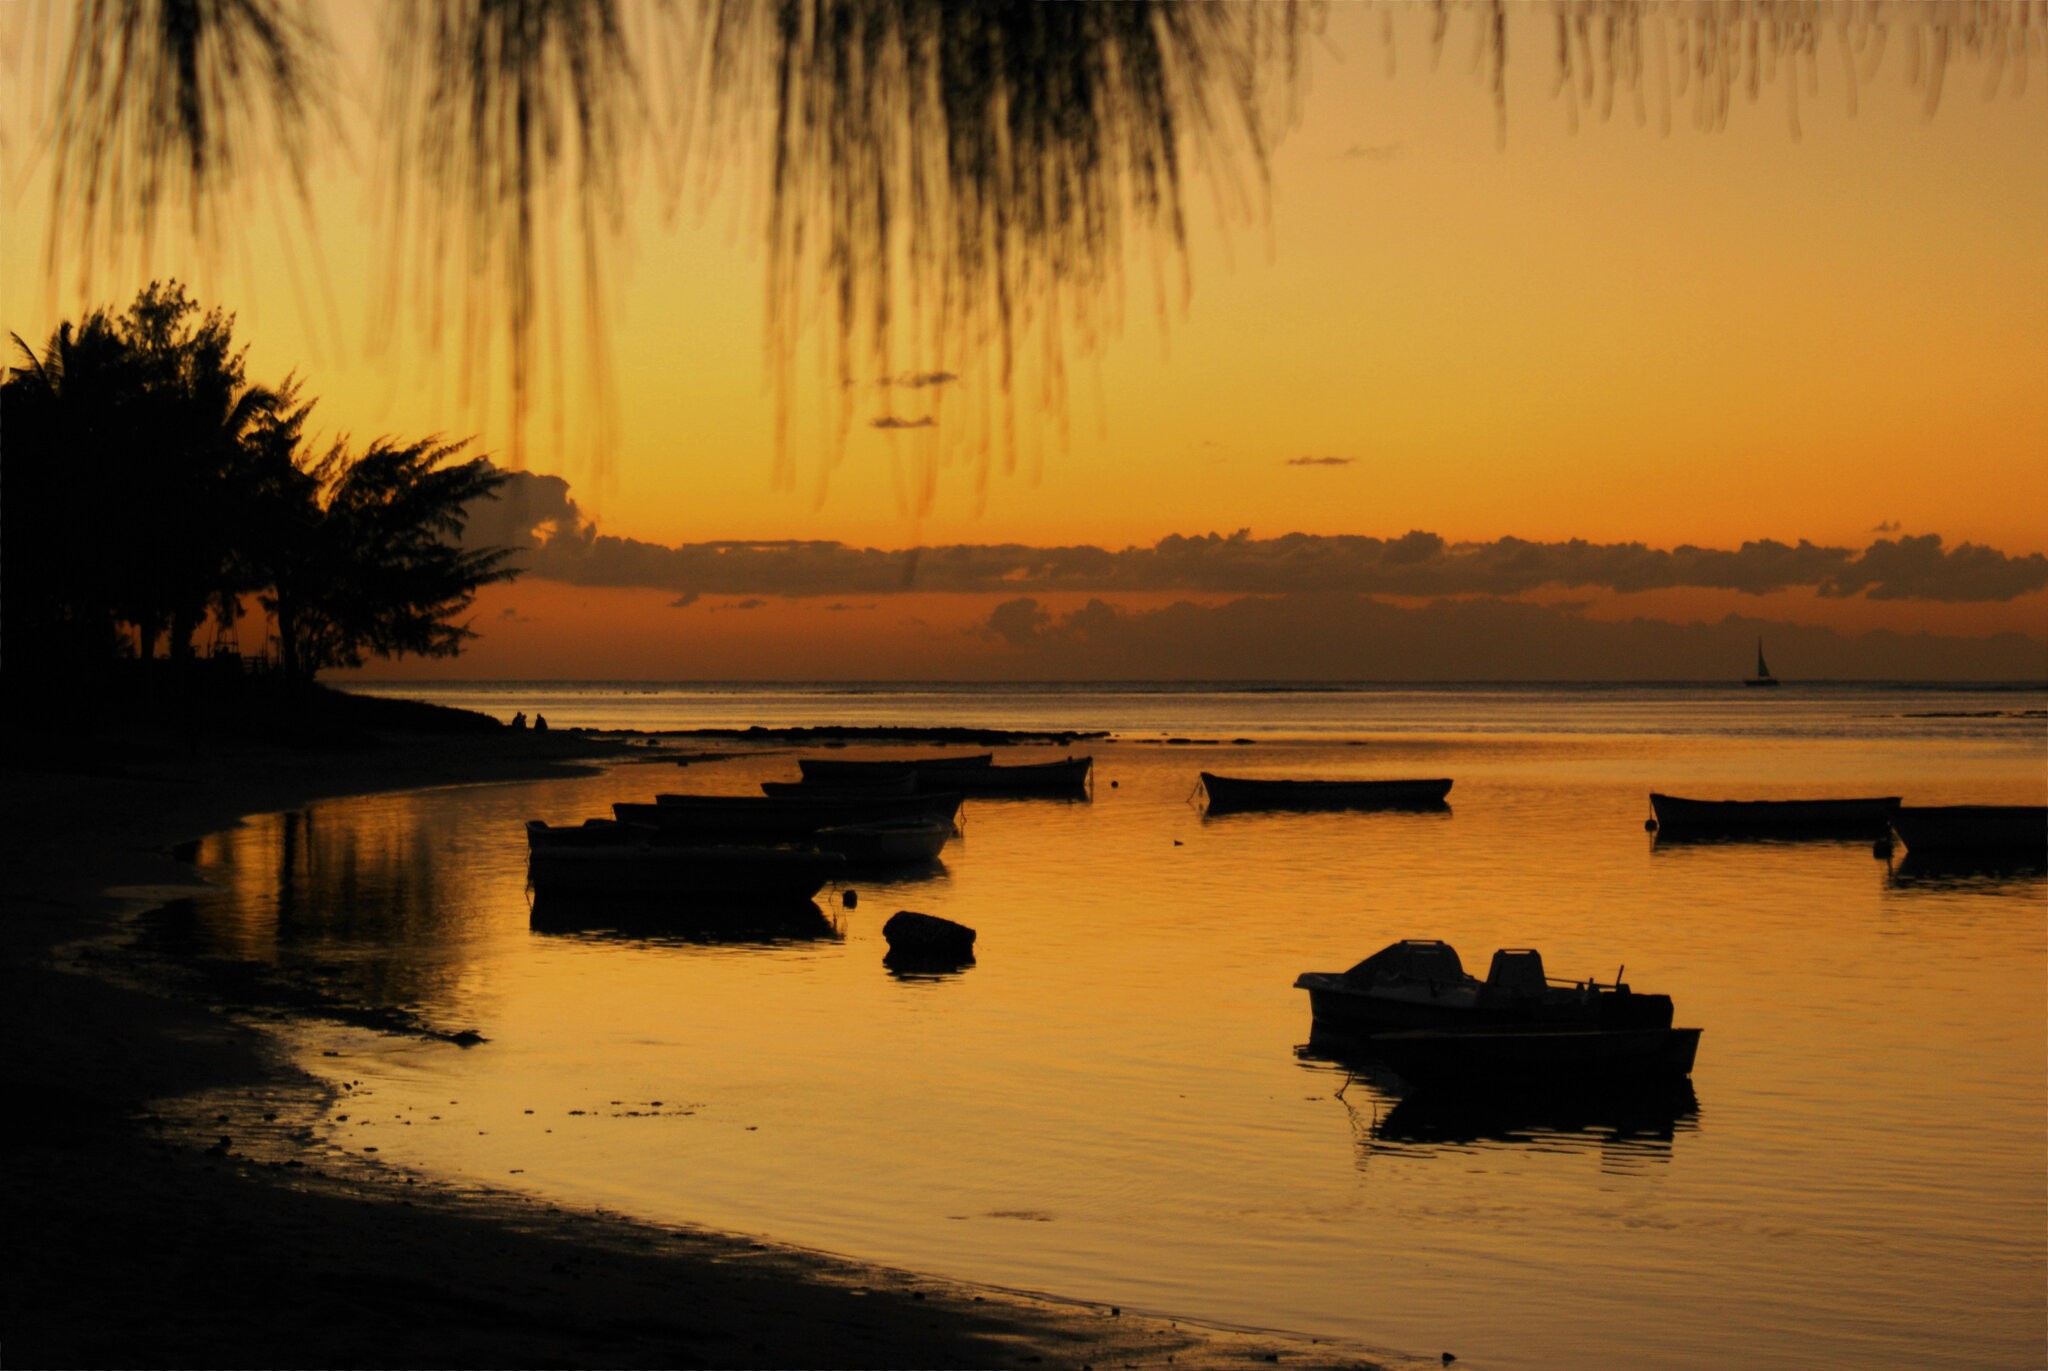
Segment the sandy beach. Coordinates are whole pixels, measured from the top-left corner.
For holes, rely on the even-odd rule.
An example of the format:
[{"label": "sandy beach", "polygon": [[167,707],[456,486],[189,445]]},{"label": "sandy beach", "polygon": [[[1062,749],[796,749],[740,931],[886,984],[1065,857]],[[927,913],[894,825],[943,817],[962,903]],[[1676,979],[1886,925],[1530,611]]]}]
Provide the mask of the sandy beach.
[{"label": "sandy beach", "polygon": [[139,737],[74,753],[8,757],[4,804],[5,888],[0,934],[8,1124],[4,1172],[13,1256],[1,1340],[10,1366],[1070,1366],[1400,1365],[1406,1360],[1286,1335],[1225,1329],[1086,1302],[940,1281],[744,1236],[565,1211],[517,1194],[444,1186],[323,1147],[313,1125],[329,1104],[326,1087],[293,1068],[252,1018],[284,1007],[222,1009],[137,962],[123,946],[123,921],[194,883],[172,849],[247,816],[350,793],[555,775],[619,749],[572,733],[379,737],[342,749]]}]

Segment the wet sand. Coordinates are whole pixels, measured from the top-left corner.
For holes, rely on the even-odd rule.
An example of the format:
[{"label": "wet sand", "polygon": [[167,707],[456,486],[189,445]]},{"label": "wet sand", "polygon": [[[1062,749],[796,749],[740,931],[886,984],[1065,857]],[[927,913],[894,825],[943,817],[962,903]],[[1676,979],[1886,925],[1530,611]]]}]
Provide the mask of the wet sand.
[{"label": "wet sand", "polygon": [[137,742],[63,760],[6,758],[0,813],[0,1060],[7,1114],[0,1160],[11,1252],[0,1341],[7,1364],[43,1366],[1016,1366],[1049,1367],[1400,1366],[1408,1359],[1286,1335],[1224,1329],[1069,1300],[941,1281],[742,1236],[557,1209],[519,1194],[447,1187],[326,1148],[312,1126],[329,1103],[324,1086],[289,1066],[265,1033],[139,966],[122,943],[123,920],[194,882],[170,850],[242,817],[348,793],[548,775],[612,750],[574,733],[391,738],[324,753],[259,744]]}]

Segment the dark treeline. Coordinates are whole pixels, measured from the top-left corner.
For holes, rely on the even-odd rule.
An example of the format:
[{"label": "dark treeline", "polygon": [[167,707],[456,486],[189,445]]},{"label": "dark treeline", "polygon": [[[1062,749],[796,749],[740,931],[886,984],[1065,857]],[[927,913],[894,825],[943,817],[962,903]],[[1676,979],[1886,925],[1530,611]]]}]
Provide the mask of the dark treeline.
[{"label": "dark treeline", "polygon": [[306,687],[323,668],[357,665],[371,655],[453,655],[472,634],[458,619],[481,585],[513,576],[506,549],[462,549],[466,503],[491,494],[506,478],[484,457],[461,458],[465,443],[380,439],[357,452],[344,437],[316,451],[305,434],[313,405],[294,377],[270,386],[250,382],[229,314],[200,308],[173,282],[152,284],[121,314],[100,310],[59,326],[40,353],[15,336],[18,357],[0,390],[0,667],[13,688],[88,692],[116,681],[222,679],[229,654],[216,650],[254,605],[263,611],[262,649],[246,662],[232,653],[237,679],[252,665],[286,691]]}]

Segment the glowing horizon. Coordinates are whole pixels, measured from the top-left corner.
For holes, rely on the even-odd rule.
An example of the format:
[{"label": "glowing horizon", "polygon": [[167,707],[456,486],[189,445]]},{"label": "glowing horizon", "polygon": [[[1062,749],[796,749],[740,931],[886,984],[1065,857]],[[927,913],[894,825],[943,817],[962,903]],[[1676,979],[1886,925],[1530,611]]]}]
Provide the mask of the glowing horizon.
[{"label": "glowing horizon", "polygon": [[[1956,79],[1931,117],[1895,62],[1859,84],[1854,115],[1825,65],[1792,130],[1782,90],[1734,107],[1722,132],[1691,130],[1681,103],[1666,135],[1657,107],[1568,127],[1542,60],[1510,62],[1504,147],[1485,90],[1453,60],[1430,69],[1424,16],[1393,10],[1393,75],[1375,17],[1337,6],[1312,57],[1299,120],[1273,154],[1271,208],[1264,218],[1219,220],[1194,183],[1184,305],[1169,273],[1165,327],[1154,327],[1151,281],[1124,283],[1125,328],[1090,357],[1069,357],[1065,422],[1020,384],[1014,473],[1000,397],[970,358],[902,356],[896,375],[948,370],[960,379],[930,387],[829,385],[814,346],[799,355],[788,473],[777,473],[777,404],[767,380],[762,252],[749,221],[750,167],[726,168],[724,193],[669,220],[656,193],[637,199],[607,328],[609,405],[574,385],[538,396],[527,469],[564,479],[599,534],[657,545],[810,538],[878,549],[962,545],[1142,547],[1207,532],[1396,538],[1420,528],[1453,543],[1562,542],[1732,549],[1763,540],[1861,549],[1877,538],[1930,534],[2022,559],[2048,551],[2048,390],[2037,377],[2048,348],[2048,109],[2038,88],[1989,96]],[[44,270],[48,167],[32,139],[0,149],[11,194],[0,293],[6,326],[34,345],[90,304],[119,308],[150,275],[176,275],[237,316],[255,380],[304,375],[323,434],[477,434],[481,451],[510,454],[502,391],[468,406],[455,343],[429,348],[409,314],[389,315],[390,239],[375,218],[374,141],[363,119],[349,161],[330,156],[313,188],[317,241],[280,227],[259,203],[237,254],[218,259],[167,238],[132,271],[96,273],[89,298]],[[1653,593],[1511,591],[1564,622],[1632,615],[1675,623],[1768,613],[1842,632],[2048,638],[2048,597],[2038,590],[1978,601],[1669,589]],[[460,661],[375,665],[375,675],[468,674],[486,662],[590,660],[592,675],[645,654],[632,637],[684,626],[737,664],[772,661],[773,643],[691,610],[656,615],[629,593],[584,594],[608,618],[577,621],[571,590],[536,577],[488,593],[473,620],[485,637]],[[873,615],[785,598],[773,607],[787,633],[830,634],[832,647],[788,649],[790,673],[822,656],[939,669],[954,657]],[[45,74],[17,32],[4,107],[27,112]],[[963,635],[1015,594],[991,591],[946,618]],[[594,344],[568,311],[563,374]],[[360,24],[340,56],[360,69],[375,58]],[[920,488],[928,458],[942,463],[927,501]],[[1153,599],[1102,593],[1137,614]],[[514,628],[558,615],[548,634]],[[1541,52],[1531,29],[1510,50]]]}]

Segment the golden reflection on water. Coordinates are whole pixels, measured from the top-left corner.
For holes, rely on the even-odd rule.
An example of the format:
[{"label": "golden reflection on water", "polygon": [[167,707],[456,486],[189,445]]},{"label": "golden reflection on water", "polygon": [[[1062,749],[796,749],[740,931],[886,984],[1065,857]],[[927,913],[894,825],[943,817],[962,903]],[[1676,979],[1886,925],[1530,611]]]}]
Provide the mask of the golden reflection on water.
[{"label": "golden reflection on water", "polygon": [[[1217,1319],[1342,1335],[1499,1366],[2028,1365],[2043,1353],[2048,997],[2039,873],[1965,873],[1918,881],[1859,842],[1660,845],[1643,830],[1647,793],[1904,793],[1910,802],[2040,801],[2039,738],[1973,743],[1841,738],[1449,737],[1201,748],[1100,744],[1093,802],[973,801],[938,866],[903,881],[859,881],[854,909],[831,889],[793,925],[673,929],[603,916],[536,919],[524,886],[524,820],[574,821],[664,789],[742,793],[796,770],[788,752],[696,766],[626,765],[589,779],[369,797],[261,819],[203,845],[200,869],[225,888],[198,915],[206,955],[263,962],[487,1038],[480,1048],[307,1029],[306,1060],[362,1082],[334,1136],[395,1161],[664,1218],[736,1228],[939,1272]],[[1613,975],[1675,997],[1680,1023],[1706,1027],[1691,1092],[1646,1111],[1451,1114],[1422,1110],[1369,1068],[1314,1050],[1297,972],[1340,968],[1402,936],[1444,937],[1480,964],[1495,946],[1537,945],[1554,975]],[[1187,799],[1202,768],[1259,774],[1454,775],[1448,813],[1204,815]],[[899,907],[948,916],[978,928],[977,962],[954,975],[900,978],[882,967],[881,923]]]}]

